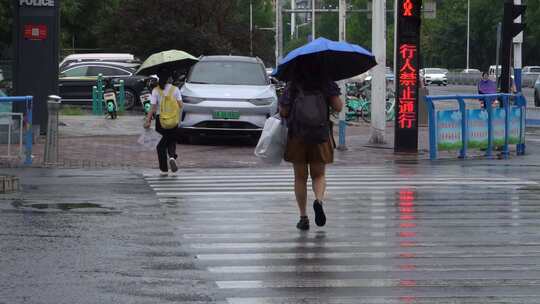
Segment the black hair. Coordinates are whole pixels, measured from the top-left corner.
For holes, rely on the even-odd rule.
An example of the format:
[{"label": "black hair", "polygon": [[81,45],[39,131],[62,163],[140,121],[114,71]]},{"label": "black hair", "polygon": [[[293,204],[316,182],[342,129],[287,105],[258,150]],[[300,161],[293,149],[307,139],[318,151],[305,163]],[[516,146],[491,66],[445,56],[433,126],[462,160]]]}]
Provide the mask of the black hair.
[{"label": "black hair", "polygon": [[295,86],[300,86],[304,89],[310,91],[319,89],[324,86],[327,81],[327,75],[324,68],[324,64],[323,59],[316,55],[310,55],[304,57],[298,58],[296,62],[295,62],[293,78],[292,81]]},{"label": "black hair", "polygon": [[488,76],[490,75],[486,72],[483,72],[482,75],[483,78],[485,74],[487,76]]},{"label": "black hair", "polygon": [[161,89],[164,90],[167,83],[172,74],[170,70],[167,68],[163,67],[158,70],[157,75],[159,79],[158,84]]}]

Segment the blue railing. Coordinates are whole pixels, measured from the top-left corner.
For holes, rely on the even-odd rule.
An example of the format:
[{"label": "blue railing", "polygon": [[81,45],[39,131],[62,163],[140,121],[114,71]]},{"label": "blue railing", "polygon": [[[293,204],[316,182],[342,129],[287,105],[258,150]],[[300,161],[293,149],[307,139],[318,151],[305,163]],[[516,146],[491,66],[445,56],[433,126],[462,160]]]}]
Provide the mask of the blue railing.
[{"label": "blue railing", "polygon": [[[429,120],[429,133],[430,159],[434,160],[438,158],[439,150],[452,150],[459,149],[459,158],[466,158],[469,148],[478,148],[486,151],[486,157],[491,158],[493,154],[493,147],[502,147],[502,157],[508,158],[510,144],[516,144],[517,155],[523,155],[525,151],[525,129],[526,101],[522,94],[490,94],[488,95],[461,95],[439,96],[426,96],[425,100],[427,104]],[[457,102],[459,109],[441,109],[436,107],[436,102]]]},{"label": "blue railing", "polygon": [[0,103],[6,102],[19,103],[25,103],[25,109],[24,124],[25,130],[25,165],[32,165],[32,155],[33,141],[32,118],[32,114],[33,96],[14,96],[12,97],[0,97]]}]

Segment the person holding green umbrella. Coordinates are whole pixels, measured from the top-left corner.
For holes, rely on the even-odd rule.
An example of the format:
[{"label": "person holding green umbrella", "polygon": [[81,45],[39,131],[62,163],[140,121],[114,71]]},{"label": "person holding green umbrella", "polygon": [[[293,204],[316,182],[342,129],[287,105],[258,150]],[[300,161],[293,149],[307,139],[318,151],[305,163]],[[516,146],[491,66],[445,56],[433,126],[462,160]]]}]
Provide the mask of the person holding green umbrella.
[{"label": "person holding green umbrella", "polygon": [[[178,170],[176,149],[177,141],[177,131],[179,122],[180,112],[183,105],[179,88],[169,83],[171,79],[172,73],[167,67],[162,67],[156,72],[159,79],[158,86],[153,89],[151,96],[151,101],[152,107],[146,118],[145,128],[149,128],[151,124],[152,118],[156,117],[155,127],[157,132],[161,134],[162,137],[156,148],[157,152],[160,171],[160,176],[165,176],[169,175],[169,169],[171,175],[175,175]],[[165,114],[172,118],[173,122],[165,124],[163,118]],[[172,103],[174,107],[166,106],[166,104],[170,105]]]},{"label": "person holding green umbrella", "polygon": [[157,74],[160,68],[166,68],[172,73],[173,71],[184,72],[188,70],[196,63],[198,62],[198,59],[192,55],[186,52],[178,50],[169,50],[167,51],[159,52],[152,55],[147,58],[139,68],[136,73],[136,75],[143,75],[148,76]]},{"label": "person holding green umbrella", "polygon": [[[165,176],[169,175],[169,169],[173,176],[178,170],[176,148],[178,123],[180,123],[180,110],[183,106],[182,99],[179,88],[171,84],[172,80],[171,78],[175,72],[185,72],[199,60],[195,57],[185,52],[177,50],[170,50],[157,53],[152,55],[147,59],[143,63],[136,73],[138,75],[152,75],[157,74],[159,79],[158,86],[152,90],[151,99],[152,108],[149,112],[146,119],[145,128],[149,128],[152,120],[156,116],[156,131],[163,136],[156,148],[158,156],[160,175]],[[164,120],[165,115],[170,116],[170,119]],[[172,107],[164,107],[165,104],[172,105]]]}]

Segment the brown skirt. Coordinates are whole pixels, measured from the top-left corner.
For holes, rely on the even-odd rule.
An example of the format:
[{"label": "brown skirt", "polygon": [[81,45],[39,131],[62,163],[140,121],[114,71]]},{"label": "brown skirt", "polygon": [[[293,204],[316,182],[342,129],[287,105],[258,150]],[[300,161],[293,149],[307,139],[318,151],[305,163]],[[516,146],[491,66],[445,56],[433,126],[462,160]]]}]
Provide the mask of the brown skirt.
[{"label": "brown skirt", "polygon": [[333,141],[330,137],[327,142],[320,144],[308,144],[304,143],[302,139],[294,137],[289,137],[288,140],[284,157],[285,161],[293,163],[307,164],[316,163],[321,163],[328,164],[333,163],[334,159],[334,146]]}]

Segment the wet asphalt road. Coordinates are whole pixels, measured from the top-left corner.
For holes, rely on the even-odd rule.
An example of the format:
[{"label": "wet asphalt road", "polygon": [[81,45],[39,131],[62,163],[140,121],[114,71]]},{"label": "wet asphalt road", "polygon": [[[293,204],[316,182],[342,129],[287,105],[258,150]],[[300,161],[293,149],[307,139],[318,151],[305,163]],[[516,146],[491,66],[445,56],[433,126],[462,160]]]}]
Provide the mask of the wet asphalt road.
[{"label": "wet asphalt road", "polygon": [[177,177],[158,178],[153,171],[18,169],[25,188],[23,194],[0,197],[0,303],[229,303],[233,304],[262,303],[537,303],[540,296],[540,236],[539,175],[532,156],[506,161],[449,161],[403,165],[389,163],[385,166],[334,167],[328,172],[329,192],[326,204],[328,223],[323,229],[312,224],[310,232],[300,232],[294,227],[297,219],[291,188],[291,173],[288,168],[212,169],[185,170]]}]

